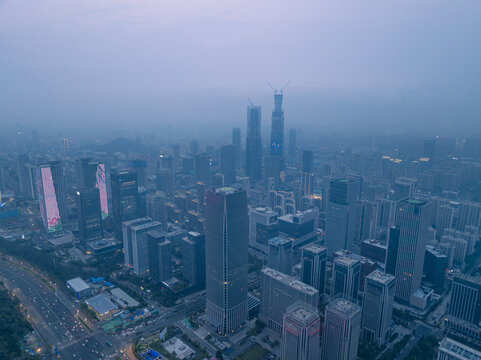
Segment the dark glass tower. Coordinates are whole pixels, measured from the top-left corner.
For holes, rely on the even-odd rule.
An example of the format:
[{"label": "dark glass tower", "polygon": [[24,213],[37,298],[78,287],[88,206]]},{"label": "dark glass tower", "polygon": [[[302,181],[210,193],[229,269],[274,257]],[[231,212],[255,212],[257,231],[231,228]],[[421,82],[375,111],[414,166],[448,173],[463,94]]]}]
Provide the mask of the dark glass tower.
[{"label": "dark glass tower", "polygon": [[241,141],[241,129],[239,128],[233,128],[232,133],[232,142],[235,148],[235,153],[236,167],[239,168],[241,167],[241,154],[242,150]]},{"label": "dark glass tower", "polygon": [[100,201],[100,194],[98,188],[85,188],[77,191],[77,200],[78,218],[79,230],[83,241],[101,238],[103,234],[102,215]]},{"label": "dark glass tower", "polygon": [[122,222],[134,219],[138,217],[139,198],[138,193],[137,174],[130,171],[118,171],[111,174],[112,204],[115,223],[115,229],[118,236],[120,239],[121,231],[121,226]]},{"label": "dark glass tower", "polygon": [[277,156],[281,158],[283,157],[284,149],[284,112],[282,108],[283,96],[283,92],[277,92],[277,90],[274,94],[274,103],[275,107],[272,113],[271,136],[271,156]]},{"label": "dark glass tower", "polygon": [[246,321],[248,314],[247,300],[248,250],[248,226],[247,197],[245,191],[231,187],[210,188],[206,195],[206,284],[207,288],[206,303],[206,311],[207,319],[216,329],[220,334],[227,334],[238,328]]},{"label": "dark glass tower", "polygon": [[246,149],[246,174],[250,179],[253,184],[261,180],[262,176],[262,153],[261,130],[261,106],[247,106],[247,126]]},{"label": "dark glass tower", "polygon": [[236,181],[236,166],[235,149],[234,145],[225,145],[221,147],[221,157],[220,162],[221,172],[224,177],[224,185],[233,185]]}]

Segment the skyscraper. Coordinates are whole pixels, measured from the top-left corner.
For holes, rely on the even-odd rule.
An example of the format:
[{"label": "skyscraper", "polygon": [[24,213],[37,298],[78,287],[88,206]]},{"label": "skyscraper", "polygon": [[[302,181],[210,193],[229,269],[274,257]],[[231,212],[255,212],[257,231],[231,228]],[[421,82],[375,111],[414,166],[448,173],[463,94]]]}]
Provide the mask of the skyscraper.
[{"label": "skyscraper", "polygon": [[290,157],[295,159],[297,151],[297,133],[296,129],[290,129],[289,134],[289,143],[288,154]]},{"label": "skyscraper", "polygon": [[203,181],[203,182],[208,184],[211,182],[210,165],[210,158],[208,154],[204,153],[202,154],[197,154],[195,157],[195,179],[198,181]]},{"label": "skyscraper", "polygon": [[249,212],[249,247],[251,251],[265,258],[268,256],[268,241],[279,234],[277,213],[268,208],[257,207],[259,208],[251,208]]},{"label": "skyscraper", "polygon": [[301,273],[301,281],[313,287],[318,290],[320,297],[325,293],[326,277],[327,249],[316,244],[310,244],[302,248]]},{"label": "skyscraper", "polygon": [[319,294],[317,290],[310,286],[301,282],[290,276],[267,267],[262,269],[261,274],[261,298],[259,315],[259,319],[265,322],[269,328],[279,334],[282,334],[283,321],[283,317],[288,307],[298,302],[305,303],[317,309],[319,302]]},{"label": "skyscraper", "polygon": [[481,277],[474,277],[463,274],[459,274],[454,279],[452,286],[452,291],[447,313],[458,320],[464,321],[478,325],[481,320]]},{"label": "skyscraper", "polygon": [[78,161],[79,171],[80,175],[79,182],[81,188],[96,188],[99,190],[99,194],[100,200],[102,217],[103,219],[107,217],[109,213],[109,209],[107,191],[106,179],[105,164],[95,161],[88,157],[86,158],[80,158]]},{"label": "skyscraper", "polygon": [[291,273],[292,261],[292,241],[288,239],[276,237],[269,240],[268,249],[268,260],[267,265],[268,267],[288,275],[292,274]]},{"label": "skyscraper", "polygon": [[60,162],[56,161],[48,164],[37,167],[36,172],[36,179],[38,199],[39,199],[40,213],[46,231],[50,233],[54,233],[62,231],[64,225],[68,220],[66,184],[62,169]]},{"label": "skyscraper", "polygon": [[394,276],[376,270],[366,277],[364,297],[362,313],[362,336],[365,341],[382,346],[389,340],[393,305],[394,301],[395,287],[395,280]]},{"label": "skyscraper", "polygon": [[281,348],[281,360],[316,360],[320,359],[319,335],[320,327],[320,319],[317,309],[302,302],[293,305],[288,308],[283,318],[283,328]]},{"label": "skyscraper", "polygon": [[275,90],[274,95],[274,108],[272,113],[271,134],[271,156],[275,156],[283,159],[284,151],[284,112],[282,107],[283,97],[283,91],[277,92],[279,91]]},{"label": "skyscraper", "polygon": [[358,197],[360,184],[357,180],[346,178],[338,178],[330,182],[329,200],[327,204],[326,221],[326,230],[325,245],[328,250],[328,256],[331,257],[334,252],[343,249],[352,250],[354,240],[356,236],[355,231],[356,219],[357,215],[356,210],[356,202]]},{"label": "skyscraper", "polygon": [[386,271],[392,273],[396,278],[396,300],[406,303],[412,303],[412,297],[421,284],[421,279],[423,270],[425,250],[429,223],[431,219],[432,203],[421,200],[413,199],[407,199],[399,202],[399,205],[395,223],[396,228],[391,230],[388,246],[388,252],[386,264]]},{"label": "skyscraper", "polygon": [[357,360],[357,354],[360,331],[361,315],[361,311],[359,306],[345,299],[335,299],[326,306],[325,317],[325,323],[323,333],[323,359],[328,360]]},{"label": "skyscraper", "polygon": [[227,334],[240,327],[247,320],[247,302],[248,244],[248,230],[247,197],[245,191],[231,187],[210,188],[206,195],[206,217],[205,221],[206,233],[206,283],[207,287],[206,304],[206,316],[209,322],[222,334]]},{"label": "skyscraper", "polygon": [[261,129],[261,106],[247,106],[247,125],[246,148],[246,174],[250,179],[251,183],[255,183],[261,180],[262,176],[262,152]]},{"label": "skyscraper", "polygon": [[138,217],[139,209],[139,200],[137,178],[137,174],[130,171],[118,171],[111,174],[112,205],[115,224],[116,235],[120,238],[121,228],[121,224],[125,221],[131,220]]},{"label": "skyscraper", "polygon": [[158,282],[165,281],[172,278],[172,257],[171,242],[165,239],[165,234],[157,230],[152,230],[147,233],[148,257],[148,261],[149,271],[153,279]]},{"label": "skyscraper", "polygon": [[225,145],[221,147],[220,153],[220,162],[221,172],[224,177],[224,185],[233,185],[236,181],[236,166],[235,149],[234,145]]},{"label": "skyscraper", "polygon": [[154,221],[159,221],[162,225],[162,232],[168,232],[168,223],[167,204],[166,206],[167,198],[163,192],[158,191],[154,193],[147,194],[146,199],[146,210],[147,216],[151,218]]},{"label": "skyscraper", "polygon": [[339,256],[333,259],[331,298],[336,297],[341,297],[356,303],[360,284],[361,262],[356,258],[348,256]]},{"label": "skyscraper", "polygon": [[151,221],[138,225],[140,224],[130,225],[130,237],[132,244],[132,254],[131,252],[132,265],[134,272],[138,275],[145,273],[149,268],[149,248],[147,232],[155,230],[161,230],[161,224],[155,221]]},{"label": "skyscraper", "polygon": [[103,231],[102,216],[100,202],[100,194],[98,188],[83,188],[85,189],[80,189],[76,192],[78,219],[79,229],[82,239],[84,242],[89,240],[101,238],[103,235]]},{"label": "skyscraper", "polygon": [[302,172],[312,173],[314,169],[314,156],[312,151],[310,150],[305,150],[303,151],[302,164]]},{"label": "skyscraper", "polygon": [[149,223],[153,220],[148,217],[142,217],[144,218],[139,218],[123,222],[121,226],[122,226],[122,238],[123,242],[124,260],[125,265],[133,267],[133,249],[131,231],[131,227],[144,224]]},{"label": "skyscraper", "polygon": [[449,338],[446,337],[440,342],[438,355],[437,360],[481,360],[481,352]]},{"label": "skyscraper", "polygon": [[194,286],[205,286],[206,279],[205,246],[205,235],[197,232],[188,232],[187,237],[182,239],[182,252],[183,274],[183,279],[187,281]]},{"label": "skyscraper", "polygon": [[232,142],[234,146],[235,150],[235,156],[236,168],[240,168],[242,164],[241,165],[242,160],[241,156],[242,152],[241,137],[241,129],[239,128],[233,128],[232,133]]}]

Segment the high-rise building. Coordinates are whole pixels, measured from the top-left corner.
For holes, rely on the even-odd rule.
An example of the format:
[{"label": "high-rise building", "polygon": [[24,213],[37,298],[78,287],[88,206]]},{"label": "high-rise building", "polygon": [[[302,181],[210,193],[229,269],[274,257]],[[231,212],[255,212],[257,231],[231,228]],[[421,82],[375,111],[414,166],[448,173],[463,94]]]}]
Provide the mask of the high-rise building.
[{"label": "high-rise building", "polygon": [[351,301],[356,302],[359,290],[361,271],[361,263],[359,259],[347,255],[345,256],[339,256],[334,258],[333,262],[331,292],[331,298],[340,297]]},{"label": "high-rise building", "polygon": [[183,279],[194,286],[205,286],[206,279],[205,246],[205,235],[197,232],[188,232],[187,237],[182,239],[182,252],[183,274]]},{"label": "high-rise building", "polygon": [[225,145],[221,147],[220,154],[220,162],[221,172],[224,177],[224,185],[233,185],[236,181],[236,165],[235,150],[236,150],[234,145]]},{"label": "high-rise building", "polygon": [[133,267],[133,249],[131,227],[132,227],[152,222],[152,219],[148,217],[142,217],[144,218],[139,218],[123,222],[122,225],[122,237],[123,241],[124,261],[125,265]]},{"label": "high-rise building", "polygon": [[415,186],[417,179],[411,178],[400,177],[395,181],[392,197],[393,200],[398,201],[407,199],[412,197],[414,193],[415,189]]},{"label": "high-rise building", "polygon": [[68,221],[67,200],[66,185],[60,161],[56,161],[45,165],[38,166],[36,170],[36,179],[38,199],[39,199],[40,213],[46,231],[50,233],[54,233],[62,231],[64,224]]},{"label": "high-rise building", "polygon": [[359,200],[359,232],[358,239],[361,241],[375,239],[377,232],[377,225],[379,221],[378,215],[379,211],[379,207],[377,202],[366,200]]},{"label": "high-rise building", "polygon": [[268,256],[268,241],[279,234],[277,213],[268,208],[257,207],[259,208],[251,208],[249,212],[249,247],[252,252],[265,258]]},{"label": "high-rise building", "polygon": [[277,89],[274,94],[274,108],[272,112],[271,135],[271,156],[278,157],[282,159],[284,155],[284,111],[282,107],[283,97],[283,91],[278,92]]},{"label": "high-rise building", "polygon": [[279,217],[278,221],[279,223],[279,232],[282,237],[286,237],[292,239],[293,243],[293,247],[298,247],[307,244],[316,240],[317,238],[319,216],[319,212],[317,208],[313,208],[302,212],[298,212],[295,214],[289,214]]},{"label": "high-rise building", "polygon": [[131,255],[132,261],[132,266],[136,274],[140,275],[146,272],[149,268],[149,252],[148,239],[147,232],[155,230],[161,230],[161,224],[155,221],[151,221],[143,224],[130,226],[130,236],[132,244],[132,251]]},{"label": "high-rise building", "polygon": [[319,333],[320,329],[320,318],[317,309],[301,302],[293,305],[288,308],[283,318],[283,327],[280,360],[290,360],[294,359],[301,360],[316,360],[320,359]]},{"label": "high-rise building", "polygon": [[98,189],[94,187],[95,188],[88,188],[80,189],[76,192],[78,219],[79,229],[82,239],[84,242],[89,240],[102,238],[103,234],[103,229],[102,216],[100,202],[100,194]]},{"label": "high-rise building", "polygon": [[165,233],[155,230],[147,232],[148,260],[148,266],[150,274],[155,281],[160,282],[165,281],[172,278],[172,255],[171,242],[165,238]]},{"label": "high-rise building", "polygon": [[117,237],[120,237],[122,223],[131,220],[138,218],[139,208],[139,200],[137,178],[137,174],[130,171],[118,171],[111,174],[111,181],[112,203],[113,213],[115,224],[115,228]]},{"label": "high-rise building", "polygon": [[82,158],[78,160],[79,171],[80,175],[79,182],[81,188],[97,188],[99,191],[100,202],[101,206],[102,218],[106,218],[109,214],[109,210],[107,190],[106,179],[105,164],[95,161],[88,157],[86,158]]},{"label": "high-rise building", "polygon": [[289,143],[288,154],[291,158],[295,158],[296,157],[297,149],[297,133],[296,129],[290,129],[289,134]]},{"label": "high-rise building", "polygon": [[440,343],[439,347],[437,360],[481,360],[481,352],[449,338],[445,337]]},{"label": "high-rise building", "polygon": [[323,330],[323,339],[322,358],[326,360],[357,360],[357,354],[360,331],[361,315],[361,310],[359,306],[345,299],[335,299],[326,306],[325,317],[325,322]]},{"label": "high-rise building", "polygon": [[246,176],[250,178],[251,183],[256,183],[260,181],[262,177],[262,152],[261,129],[261,106],[247,106],[247,125],[246,148]]},{"label": "high-rise building", "polygon": [[395,291],[395,276],[376,270],[366,277],[362,314],[362,336],[364,341],[382,346],[389,341],[392,313]]},{"label": "high-rise building", "polygon": [[425,252],[424,269],[424,273],[426,276],[426,280],[430,282],[436,286],[443,286],[445,281],[446,271],[449,267],[449,260],[447,255],[443,253],[439,247],[439,249],[427,244]]},{"label": "high-rise building", "polygon": [[19,185],[19,189],[21,194],[31,196],[30,189],[31,189],[30,184],[30,177],[29,170],[28,166],[30,162],[30,157],[26,154],[19,154],[17,160],[17,173]]},{"label": "high-rise building", "polygon": [[460,320],[478,325],[481,320],[481,276],[474,277],[463,274],[459,274],[453,280],[451,296],[447,313],[457,319]]},{"label": "high-rise building", "polygon": [[301,273],[301,281],[317,289],[321,296],[325,293],[326,277],[327,249],[317,244],[310,244],[302,248]]},{"label": "high-rise building", "polygon": [[311,173],[313,173],[314,169],[314,156],[312,151],[310,150],[305,150],[303,151],[302,164],[302,172]]},{"label": "high-rise building", "polygon": [[162,168],[157,172],[156,176],[156,180],[157,190],[161,191],[167,194],[172,194],[173,190],[173,185],[174,181],[173,177],[173,173],[172,169],[166,168]]},{"label": "high-rise building", "polygon": [[241,129],[239,128],[233,128],[232,133],[232,142],[234,146],[235,150],[235,159],[236,167],[240,169],[242,161],[241,153],[242,155],[241,135]]},{"label": "high-rise building", "polygon": [[356,206],[360,185],[358,181],[350,178],[338,178],[330,182],[329,200],[327,204],[326,219],[326,230],[325,245],[328,250],[328,256],[331,257],[334,252],[343,249],[352,250],[354,241],[356,236],[355,229],[357,215]]},{"label": "high-rise building", "polygon": [[198,181],[203,181],[203,182],[208,184],[211,182],[210,163],[210,158],[208,154],[204,153],[202,154],[197,154],[195,157],[195,179]]},{"label": "high-rise building", "polygon": [[269,240],[268,247],[268,260],[267,265],[268,267],[283,273],[287,275],[291,275],[292,259],[292,241],[288,239],[276,237]]},{"label": "high-rise building", "polygon": [[206,195],[206,217],[205,222],[206,234],[206,284],[207,288],[206,303],[206,316],[208,320],[220,334],[227,334],[238,328],[246,321],[248,313],[247,299],[248,247],[248,228],[247,197],[245,191],[231,187],[210,188]]},{"label": "high-rise building", "polygon": [[162,225],[162,232],[168,232],[168,218],[167,207],[166,202],[167,204],[167,198],[163,192],[157,191],[158,192],[147,194],[146,197],[146,213],[147,217],[149,217],[154,221],[159,221]]},{"label": "high-rise building", "polygon": [[199,152],[199,144],[198,140],[195,140],[195,139],[190,142],[190,152],[191,156],[194,156],[198,154]]},{"label": "high-rise building", "polygon": [[269,268],[264,268],[261,272],[261,298],[259,315],[259,319],[265,322],[268,327],[279,334],[282,334],[283,321],[283,317],[289,306],[299,302],[305,303],[315,308],[318,308],[319,298],[319,294],[317,290],[312,287],[297,280],[290,276]]},{"label": "high-rise building", "polygon": [[406,303],[413,303],[412,297],[421,285],[421,280],[423,272],[424,259],[429,223],[431,219],[432,203],[423,200],[413,199],[406,199],[399,202],[398,207],[395,224],[395,229],[391,229],[388,246],[388,250],[386,268],[386,272],[390,273],[396,277],[396,300]]}]

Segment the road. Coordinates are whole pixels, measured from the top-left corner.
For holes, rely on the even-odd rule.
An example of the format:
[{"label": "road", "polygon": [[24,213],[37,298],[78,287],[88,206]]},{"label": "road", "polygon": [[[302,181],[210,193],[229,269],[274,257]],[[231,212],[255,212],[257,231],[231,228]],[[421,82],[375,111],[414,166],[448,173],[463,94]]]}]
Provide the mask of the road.
[{"label": "road", "polygon": [[79,360],[104,359],[115,353],[114,347],[107,346],[105,342],[105,336],[99,329],[91,333],[75,318],[76,312],[68,306],[45,284],[37,277],[26,270],[0,259],[0,276],[11,290],[13,290],[27,311],[29,320],[42,339],[47,349],[47,356],[51,351],[51,346],[58,348],[61,358],[67,360]]}]

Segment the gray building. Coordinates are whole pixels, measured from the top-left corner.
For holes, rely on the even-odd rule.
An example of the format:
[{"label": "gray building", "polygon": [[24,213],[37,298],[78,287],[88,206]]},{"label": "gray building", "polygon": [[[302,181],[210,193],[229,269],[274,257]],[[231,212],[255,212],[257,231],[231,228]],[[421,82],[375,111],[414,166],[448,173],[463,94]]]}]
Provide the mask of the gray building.
[{"label": "gray building", "polygon": [[452,285],[451,297],[450,300],[447,313],[457,319],[478,325],[481,320],[481,276],[474,277],[464,274],[459,274],[454,279]]},{"label": "gray building", "polygon": [[283,317],[283,328],[281,348],[281,360],[316,360],[320,359],[319,333],[320,329],[320,320],[317,308],[314,308],[306,304],[298,303],[289,307]]},{"label": "gray building", "polygon": [[194,286],[205,286],[206,279],[205,266],[205,235],[197,232],[189,232],[182,240],[182,252],[183,274],[183,279]]},{"label": "gray building", "polygon": [[360,286],[361,266],[360,260],[350,256],[338,256],[333,261],[331,289],[331,298],[340,297],[356,302]]},{"label": "gray building", "polygon": [[395,291],[395,276],[376,270],[366,277],[363,306],[362,311],[362,337],[364,341],[382,346],[389,340],[391,322]]},{"label": "gray building", "polygon": [[247,125],[246,148],[246,176],[250,178],[251,183],[256,183],[260,181],[262,177],[262,152],[261,129],[261,106],[247,106]]},{"label": "gray building", "polygon": [[326,228],[325,245],[328,250],[328,256],[331,257],[334,252],[343,249],[352,250],[354,241],[356,237],[356,227],[357,215],[356,206],[360,185],[358,181],[350,178],[338,178],[330,182],[330,187],[329,196],[326,213]]},{"label": "gray building", "polygon": [[236,150],[234,145],[223,145],[220,150],[220,170],[224,177],[224,185],[233,185],[236,181]]},{"label": "gray building", "polygon": [[148,194],[146,196],[146,212],[147,216],[151,218],[153,221],[157,221],[161,223],[163,232],[168,232],[168,222],[167,203],[167,199],[164,192],[158,191],[157,192]]},{"label": "gray building", "polygon": [[446,337],[440,342],[438,355],[437,360],[481,360],[481,352],[467,346],[463,344]]},{"label": "gray building", "polygon": [[386,272],[390,273],[396,277],[396,300],[406,303],[413,303],[412,297],[420,286],[423,272],[424,258],[429,225],[432,214],[432,203],[423,200],[413,199],[407,199],[399,202],[398,212],[396,213],[395,229],[391,229],[389,240],[386,267]]},{"label": "gray building", "polygon": [[268,208],[260,207],[256,208],[251,208],[249,212],[249,250],[255,254],[262,257],[267,258],[268,254],[268,241],[279,234],[277,213]]},{"label": "gray building", "polygon": [[149,221],[142,224],[134,224],[129,227],[131,246],[132,251],[129,255],[134,272],[138,275],[142,274],[149,269],[149,256],[147,236],[147,232],[154,230],[161,230],[161,226],[160,222],[154,221]]},{"label": "gray building", "polygon": [[318,232],[319,210],[315,208],[293,214],[289,214],[279,217],[278,221],[279,223],[279,232],[282,237],[286,237],[292,239],[293,247],[299,247],[310,243],[316,240]]},{"label": "gray building", "polygon": [[359,306],[345,299],[335,299],[326,306],[325,317],[325,322],[323,330],[323,345],[322,352],[324,360],[357,360],[358,345],[360,332],[361,314],[361,310]]},{"label": "gray building", "polygon": [[132,226],[140,225],[151,222],[153,220],[148,217],[140,218],[123,222],[122,225],[122,237],[123,241],[124,261],[125,265],[133,267],[133,260],[132,253],[133,255],[132,241],[131,232],[130,230]]},{"label": "gray building", "polygon": [[245,191],[231,187],[210,188],[206,195],[206,217],[205,221],[206,235],[206,285],[207,289],[206,300],[206,318],[217,331],[222,334],[227,334],[238,328],[246,321],[248,313],[247,295],[248,287],[247,281],[248,267],[248,228],[247,197]]},{"label": "gray building", "polygon": [[154,280],[158,282],[165,281],[172,278],[173,275],[172,270],[172,256],[171,241],[166,240],[165,233],[155,230],[147,232],[148,258],[149,272]]},{"label": "gray building", "polygon": [[267,265],[268,267],[283,273],[287,275],[291,275],[292,259],[292,241],[288,239],[276,237],[269,240],[269,244],[268,251],[269,252]]},{"label": "gray building", "polygon": [[270,268],[264,268],[261,272],[261,301],[260,306],[259,319],[265,322],[267,326],[279,334],[282,334],[283,317],[288,307],[299,301],[307,304],[316,308],[318,307],[319,299],[319,294],[317,290],[312,287],[297,280],[292,277]]},{"label": "gray building", "polygon": [[321,296],[325,293],[326,277],[327,249],[317,244],[310,244],[302,248],[301,273],[301,281],[317,289]]}]

